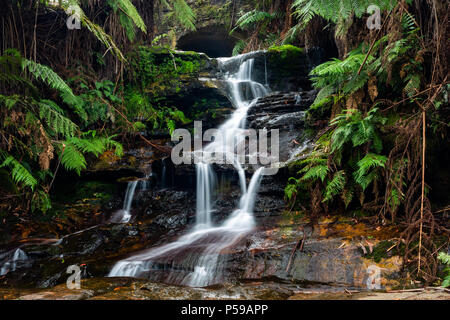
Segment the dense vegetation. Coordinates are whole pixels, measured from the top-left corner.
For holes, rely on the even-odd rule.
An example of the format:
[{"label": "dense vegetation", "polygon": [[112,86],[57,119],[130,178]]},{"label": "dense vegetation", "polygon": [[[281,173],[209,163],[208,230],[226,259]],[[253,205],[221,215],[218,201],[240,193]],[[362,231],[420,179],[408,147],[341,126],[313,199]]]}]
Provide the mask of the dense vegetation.
[{"label": "dense vegetation", "polygon": [[[118,156],[122,156],[123,148],[120,142],[129,134],[134,135],[146,128],[142,121],[150,123],[153,130],[161,127],[173,129],[176,121],[185,122],[184,114],[172,107],[160,106],[155,99],[142,95],[143,87],[137,84],[125,86],[123,79],[128,71],[131,76],[137,66],[128,55],[132,48],[152,34],[147,31],[147,25],[152,23],[153,17],[145,15],[145,22],[130,0],[109,0],[104,7],[96,1],[7,1],[1,17],[4,28],[2,35],[3,49],[0,57],[1,113],[1,124],[0,163],[7,201],[3,210],[34,211],[46,212],[51,206],[49,193],[60,165],[65,169],[79,174],[86,166],[86,155],[98,156],[110,149]],[[183,0],[159,3],[169,8],[180,21],[189,28],[194,28],[194,17],[190,9]],[[66,26],[66,21],[76,24],[77,17],[80,22],[81,32],[69,32]],[[137,8],[153,10],[153,2],[136,1]],[[56,35],[42,32],[52,18]],[[65,56],[61,57],[57,48],[69,39],[70,44],[65,46]],[[116,67],[117,75],[111,76],[112,65]],[[173,69],[174,60],[166,62],[168,67]],[[161,74],[167,74],[167,70],[156,70]],[[178,73],[189,72],[184,69],[178,69]],[[80,50],[80,43],[87,45]],[[159,39],[153,39],[155,45]]]},{"label": "dense vegetation", "polygon": [[[297,35],[304,30],[304,44],[314,46],[312,32],[324,28],[335,33],[340,56],[317,66],[310,73],[314,88],[318,90],[317,98],[308,112],[311,124],[321,119],[329,119],[316,142],[315,150],[306,158],[298,161],[294,169],[298,173],[290,179],[285,191],[292,208],[306,211],[315,220],[321,214],[345,211],[367,216],[382,223],[396,223],[404,227],[397,247],[405,245],[405,266],[415,271],[417,276],[430,282],[434,280],[437,270],[436,258],[438,250],[448,238],[448,222],[433,213],[449,203],[435,197],[434,206],[429,201],[432,192],[425,178],[439,168],[436,157],[427,155],[447,149],[449,121],[448,96],[450,87],[448,80],[448,45],[446,41],[448,6],[438,1],[320,1],[298,0],[285,2],[265,1],[239,19],[236,27],[250,31],[251,37],[236,44],[235,53],[278,44],[299,41]],[[383,13],[383,23],[378,30],[363,32],[362,18],[370,4],[376,4]],[[311,202],[305,209],[305,201]]]},{"label": "dense vegetation", "polygon": [[[373,222],[397,224],[402,227],[397,248],[402,247],[405,264],[420,279],[430,282],[437,280],[438,253],[448,241],[449,225],[437,212],[448,206],[448,198],[435,196],[426,178],[443,168],[438,153],[448,153],[450,118],[448,68],[448,3],[434,0],[409,1],[267,0],[255,2],[254,9],[243,14],[230,29],[231,34],[241,32],[248,35],[236,43],[234,54],[286,44],[293,44],[311,49],[318,47],[332,48],[321,56],[321,63],[310,72],[312,83],[318,94],[308,113],[308,125],[321,129],[313,153],[292,165],[293,175],[289,180],[285,192],[291,211],[303,211],[315,222],[320,215],[344,212],[360,216]],[[7,0],[0,16],[3,28],[0,62],[0,164],[2,212],[27,213],[31,211],[46,212],[51,206],[49,194],[60,165],[66,170],[79,174],[87,165],[86,157],[97,157],[108,149],[120,157],[128,138],[138,136],[154,146],[139,133],[144,130],[173,130],[176,124],[184,124],[191,120],[176,106],[166,103],[160,95],[160,90],[169,87],[178,92],[180,76],[189,76],[198,71],[200,62],[196,54],[175,55],[169,46],[151,48],[170,38],[171,34],[156,35],[154,21],[156,9],[162,6],[187,29],[195,30],[195,15],[184,0],[163,1],[127,0],[80,0],[58,1]],[[381,9],[383,22],[379,29],[366,29],[367,7],[373,3]],[[82,29],[75,33],[66,29],[66,20],[72,9],[79,13]],[[155,69],[154,50],[164,50],[166,57]],[[448,255],[442,253],[439,259],[448,264]],[[333,51],[337,57],[324,62]]]}]

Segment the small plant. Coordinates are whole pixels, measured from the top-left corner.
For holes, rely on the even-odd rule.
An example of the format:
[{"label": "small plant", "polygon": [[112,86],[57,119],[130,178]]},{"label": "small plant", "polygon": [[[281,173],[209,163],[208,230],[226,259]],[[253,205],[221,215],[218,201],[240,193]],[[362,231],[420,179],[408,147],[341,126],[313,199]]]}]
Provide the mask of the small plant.
[{"label": "small plant", "polygon": [[438,259],[447,267],[444,269],[444,273],[446,274],[444,277],[444,279],[441,285],[445,288],[450,286],[450,255],[443,252],[440,252],[438,256]]}]

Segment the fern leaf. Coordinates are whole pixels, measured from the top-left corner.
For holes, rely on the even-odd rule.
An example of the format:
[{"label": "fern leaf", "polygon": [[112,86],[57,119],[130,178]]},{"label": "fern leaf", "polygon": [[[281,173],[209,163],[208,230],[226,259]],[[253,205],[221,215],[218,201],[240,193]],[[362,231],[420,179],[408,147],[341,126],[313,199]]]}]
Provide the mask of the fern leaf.
[{"label": "fern leaf", "polygon": [[239,40],[234,47],[232,53],[233,56],[235,56],[242,53],[246,46],[247,45],[245,41],[243,40]]},{"label": "fern leaf", "polygon": [[309,168],[306,172],[301,179],[304,180],[316,180],[321,179],[322,183],[323,182],[328,173],[329,169],[327,165],[319,165]]},{"label": "fern leaf", "polygon": [[330,200],[336,195],[340,193],[344,188],[346,181],[345,175],[345,171],[344,170],[340,170],[335,173],[332,180],[328,182],[327,186],[326,186],[324,198],[321,202],[325,202]]},{"label": "fern leaf", "polygon": [[9,167],[11,170],[11,176],[14,182],[18,184],[21,184],[26,187],[30,187],[33,191],[38,182],[31,173],[18,161],[12,156],[7,153],[7,152],[0,150],[0,158],[3,158],[4,160],[0,165],[0,167]]},{"label": "fern leaf", "polygon": [[193,31],[196,29],[195,24],[196,16],[192,9],[190,7],[186,2],[185,0],[174,0],[173,4],[173,8],[175,15],[181,24],[185,26],[188,29]]},{"label": "fern leaf", "polygon": [[63,152],[61,156],[61,163],[67,170],[74,171],[79,175],[81,174],[81,170],[85,169],[86,167],[86,162],[85,158],[82,153],[78,150],[76,146],[70,144],[66,144],[66,145]]},{"label": "fern leaf", "polygon": [[125,13],[134,23],[142,32],[146,33],[147,29],[145,24],[138,12],[136,8],[132,3],[130,0],[117,0],[118,4],[120,7]]},{"label": "fern leaf", "polygon": [[73,137],[78,130],[78,126],[74,123],[68,118],[64,116],[63,112],[53,101],[47,100],[41,100],[39,103],[40,110],[39,111],[39,116],[41,120],[45,120],[49,128],[53,130],[56,134],[62,134],[66,138]]},{"label": "fern leaf", "polygon": [[384,167],[387,160],[387,157],[380,155],[369,153],[357,163],[358,169],[354,172],[354,176],[355,180],[358,184],[362,186],[364,191],[370,183],[377,177],[375,171],[369,172],[372,169],[379,167]]}]

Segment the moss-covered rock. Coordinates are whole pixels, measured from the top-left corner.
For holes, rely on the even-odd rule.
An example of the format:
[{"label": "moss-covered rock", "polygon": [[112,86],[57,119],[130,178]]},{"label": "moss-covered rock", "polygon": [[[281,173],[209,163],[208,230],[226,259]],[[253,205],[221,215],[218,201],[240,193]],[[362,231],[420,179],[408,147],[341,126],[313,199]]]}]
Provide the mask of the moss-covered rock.
[{"label": "moss-covered rock", "polygon": [[211,61],[204,55],[190,51],[184,52],[176,51],[163,47],[153,47],[141,46],[137,49],[129,54],[129,58],[131,66],[131,71],[129,75],[131,87],[138,86],[146,93],[156,98],[172,93],[177,93],[181,91],[189,89],[193,84],[201,71],[207,71],[211,66]]},{"label": "moss-covered rock", "polygon": [[290,45],[284,45],[280,46],[274,46],[268,49],[267,60],[268,80],[272,89],[276,90],[291,91],[295,91],[300,88],[306,90],[310,88],[310,82],[307,76],[310,69],[310,64],[304,49]]}]

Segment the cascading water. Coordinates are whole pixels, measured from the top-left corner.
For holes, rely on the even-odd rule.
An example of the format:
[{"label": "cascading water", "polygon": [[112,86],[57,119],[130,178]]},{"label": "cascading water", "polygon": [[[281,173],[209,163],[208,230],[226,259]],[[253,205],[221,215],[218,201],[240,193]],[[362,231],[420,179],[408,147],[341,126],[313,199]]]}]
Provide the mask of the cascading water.
[{"label": "cascading water", "polygon": [[[28,261],[28,257],[24,251],[19,248],[18,248],[13,251],[4,254],[6,261],[1,265],[0,272],[0,276],[2,276],[10,272],[15,271],[18,266]],[[0,254],[0,261],[2,260],[3,256],[4,255]],[[10,256],[8,260],[8,255]]]},{"label": "cascading water", "polygon": [[131,217],[131,213],[130,212],[132,203],[134,196],[135,191],[138,184],[138,181],[133,181],[128,183],[124,201],[123,210],[123,214],[122,218],[120,222],[125,223],[129,221]]},{"label": "cascading water", "polygon": [[145,192],[148,188],[148,179],[150,175],[146,175],[145,180],[140,180],[132,181],[128,182],[123,205],[123,208],[112,215],[110,222],[117,223],[128,223],[132,217],[131,212],[132,205],[136,189],[140,189]]},{"label": "cascading water", "polygon": [[[253,80],[252,75],[255,60],[247,55],[243,55],[236,57],[218,59],[219,66],[224,70],[228,63],[232,63],[239,59],[239,68],[237,72],[226,76],[226,82],[230,99],[236,109],[230,118],[217,129],[223,139],[215,140],[209,144],[201,151],[197,151],[194,155],[199,161],[196,165],[197,185],[197,195],[196,220],[194,228],[187,234],[181,237],[176,241],[135,255],[116,263],[108,276],[145,277],[157,281],[195,286],[206,286],[220,281],[222,265],[219,261],[221,252],[234,244],[251,231],[255,224],[252,212],[257,190],[263,173],[264,168],[260,168],[255,171],[247,188],[244,170],[241,165],[235,150],[238,144],[242,142],[245,137],[243,133],[248,110],[256,103],[257,99],[265,96],[268,92],[267,88],[262,84]],[[220,226],[214,226],[211,218],[213,210],[213,204],[212,200],[216,185],[215,176],[210,160],[210,154],[222,154],[232,162],[239,176],[242,193],[238,208]]]}]

